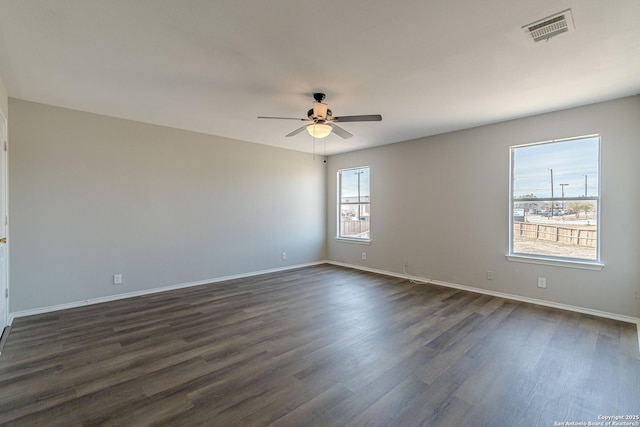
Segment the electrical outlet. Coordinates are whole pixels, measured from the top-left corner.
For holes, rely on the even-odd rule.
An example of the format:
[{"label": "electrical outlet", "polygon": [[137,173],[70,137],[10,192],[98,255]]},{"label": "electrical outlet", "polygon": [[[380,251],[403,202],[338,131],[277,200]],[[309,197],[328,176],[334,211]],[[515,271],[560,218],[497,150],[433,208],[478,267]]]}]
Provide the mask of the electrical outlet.
[{"label": "electrical outlet", "polygon": [[366,260],[367,259],[367,255],[364,251],[362,254],[362,260]]},{"label": "electrical outlet", "polygon": [[282,260],[287,260],[287,254],[286,252],[282,252]]},{"label": "electrical outlet", "polygon": [[487,280],[493,280],[494,278],[494,272],[490,270],[488,271],[487,272]]},{"label": "electrical outlet", "polygon": [[113,279],[113,284],[116,285],[122,284],[122,274],[114,274]]},{"label": "electrical outlet", "polygon": [[538,279],[537,286],[540,288],[546,288],[547,286],[546,278],[542,277],[538,277]]}]

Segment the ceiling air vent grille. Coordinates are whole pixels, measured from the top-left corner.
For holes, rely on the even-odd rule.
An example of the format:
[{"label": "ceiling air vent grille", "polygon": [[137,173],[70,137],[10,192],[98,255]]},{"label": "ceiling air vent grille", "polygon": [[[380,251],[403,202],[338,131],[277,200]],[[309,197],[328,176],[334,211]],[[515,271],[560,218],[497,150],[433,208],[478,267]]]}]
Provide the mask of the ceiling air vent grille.
[{"label": "ceiling air vent grille", "polygon": [[573,19],[570,8],[551,16],[527,25],[522,28],[525,32],[534,42],[547,41],[551,38],[560,34],[572,31],[574,27]]}]

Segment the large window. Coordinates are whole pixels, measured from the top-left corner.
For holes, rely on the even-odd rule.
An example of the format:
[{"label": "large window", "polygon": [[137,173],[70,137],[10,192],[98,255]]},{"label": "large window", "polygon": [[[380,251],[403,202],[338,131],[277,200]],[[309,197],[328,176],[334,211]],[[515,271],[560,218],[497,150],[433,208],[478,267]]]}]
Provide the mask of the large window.
[{"label": "large window", "polygon": [[369,241],[370,237],[370,167],[361,167],[357,168],[338,170],[338,237],[341,238],[365,241]]},{"label": "large window", "polygon": [[584,137],[544,142],[511,147],[511,191],[510,254],[551,260],[599,263],[600,258],[599,249],[600,236],[599,225],[600,206],[599,201],[599,155],[600,137],[595,135]]}]

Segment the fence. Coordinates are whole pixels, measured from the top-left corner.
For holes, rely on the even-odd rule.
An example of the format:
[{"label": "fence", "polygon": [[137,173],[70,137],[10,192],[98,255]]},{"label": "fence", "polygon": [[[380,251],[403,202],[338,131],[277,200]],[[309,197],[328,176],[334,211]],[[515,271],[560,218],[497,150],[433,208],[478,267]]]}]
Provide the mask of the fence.
[{"label": "fence", "polygon": [[369,232],[369,227],[370,225],[368,220],[359,220],[354,221],[340,221],[341,231],[341,236],[356,236],[365,233]]},{"label": "fence", "polygon": [[597,247],[597,229],[585,229],[564,227],[544,224],[518,222],[514,222],[514,235],[544,240],[591,247]]}]

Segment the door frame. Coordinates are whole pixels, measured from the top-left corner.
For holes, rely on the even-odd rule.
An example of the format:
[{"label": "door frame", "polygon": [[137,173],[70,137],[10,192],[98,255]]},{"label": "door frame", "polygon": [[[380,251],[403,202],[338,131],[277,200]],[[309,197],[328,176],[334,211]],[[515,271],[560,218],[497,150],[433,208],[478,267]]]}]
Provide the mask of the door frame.
[{"label": "door frame", "polygon": [[12,320],[9,309],[10,305],[9,266],[8,222],[8,121],[4,111],[0,110],[0,120],[2,123],[0,135],[0,167],[2,176],[0,178],[0,238],[4,238],[5,242],[0,244],[4,246],[4,268],[0,270],[0,275],[4,269],[4,280],[0,280],[0,295],[5,305],[4,310],[5,318],[0,320],[5,326],[4,331],[0,331],[0,333],[5,332],[2,337],[2,343],[6,340]]}]

